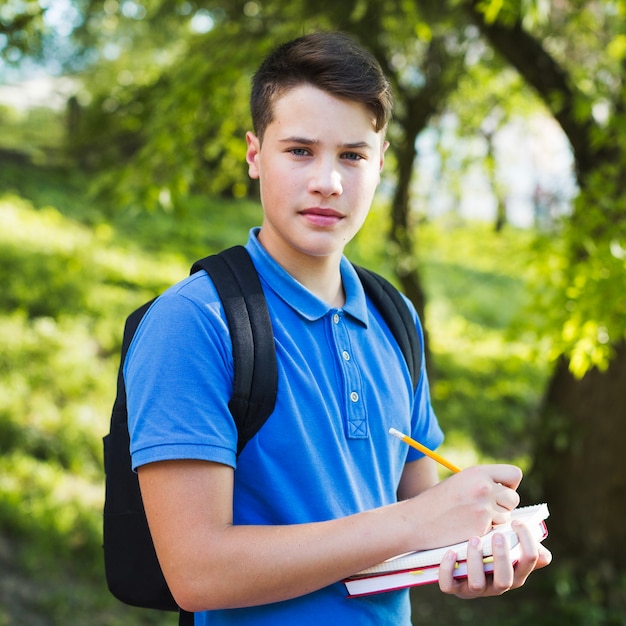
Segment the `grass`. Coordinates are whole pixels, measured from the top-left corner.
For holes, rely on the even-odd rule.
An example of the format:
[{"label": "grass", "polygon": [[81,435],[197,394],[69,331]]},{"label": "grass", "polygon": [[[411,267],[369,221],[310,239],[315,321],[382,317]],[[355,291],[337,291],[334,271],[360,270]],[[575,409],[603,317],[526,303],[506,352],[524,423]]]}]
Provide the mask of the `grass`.
[{"label": "grass", "polygon": [[[100,525],[103,496],[101,437],[107,432],[124,318],[132,309],[185,275],[192,260],[230,244],[246,240],[248,228],[261,220],[257,205],[249,202],[191,198],[180,214],[144,213],[116,215],[89,197],[83,178],[62,170],[30,169],[8,163],[0,171],[0,387],[0,626],[88,623],[94,626],[173,624],[176,617],[126,608],[108,595],[102,575]],[[432,389],[435,406],[448,436],[443,452],[462,465],[486,459],[525,461],[529,451],[531,420],[545,381],[547,368],[518,319],[528,301],[525,270],[528,234],[510,230],[498,236],[484,225],[469,224],[451,230],[441,223],[419,228],[420,266],[429,300],[427,318],[436,373]],[[385,212],[378,207],[350,249],[356,261],[389,274],[384,238]]]}]

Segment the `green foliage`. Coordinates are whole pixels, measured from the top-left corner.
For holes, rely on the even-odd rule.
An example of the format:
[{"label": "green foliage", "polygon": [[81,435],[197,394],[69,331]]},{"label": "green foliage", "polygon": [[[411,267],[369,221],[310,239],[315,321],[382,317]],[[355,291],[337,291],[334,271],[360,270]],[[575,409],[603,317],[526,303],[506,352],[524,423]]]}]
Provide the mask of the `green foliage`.
[{"label": "green foliage", "polygon": [[623,182],[623,173],[626,168],[626,160],[623,164],[613,163],[597,168],[577,200],[575,217],[566,231],[571,261],[560,276],[560,288],[564,297],[562,305],[568,314],[563,326],[558,348],[569,356],[572,370],[580,378],[592,366],[605,370],[612,355],[612,348],[626,337],[626,297],[624,291],[624,277],[626,273],[626,195]]},{"label": "green foliage", "polygon": [[[50,318],[42,317],[30,322],[21,314],[3,316],[3,327],[6,333],[1,343],[0,373],[6,384],[6,391],[0,400],[0,413],[3,418],[0,428],[0,450],[7,451],[18,449],[44,461],[52,461],[73,472],[88,471],[99,459],[99,445],[91,438],[93,423],[97,416],[91,403],[101,384],[101,379],[112,379],[112,373],[105,362],[98,359],[98,346],[83,317],[79,316],[74,320],[65,319],[60,325]],[[82,403],[77,400],[82,397],[86,398]],[[92,366],[86,369],[86,362]]]},{"label": "green foliage", "polygon": [[[51,460],[40,460],[30,454],[30,450],[17,450],[8,454],[4,453],[0,462],[3,477],[0,481],[0,514],[3,528],[11,534],[27,538],[34,555],[42,552],[52,558],[67,558],[68,554],[81,563],[81,573],[90,576],[96,575],[99,557],[100,520],[92,514],[101,500],[101,494],[93,480],[82,478],[78,472],[70,474]],[[62,445],[55,441],[54,446]]]},{"label": "green foliage", "polygon": [[63,159],[64,126],[62,113],[45,107],[37,107],[22,111],[18,111],[10,107],[0,104],[0,149],[18,162],[28,160],[38,163],[47,165]]},{"label": "green foliage", "polygon": [[[143,143],[133,155],[133,163],[123,169],[121,180],[117,181],[116,188],[123,201],[122,207],[137,202],[136,191],[143,188],[146,193],[138,198],[145,208],[162,207],[166,209],[178,208],[181,201],[192,190],[198,193],[225,193],[231,196],[244,197],[248,189],[245,162],[245,132],[249,127],[247,107],[249,74],[231,58],[227,60],[223,54],[232,56],[233,52],[216,41],[211,44],[205,42],[189,52],[187,62],[165,77],[151,93],[145,107],[146,113],[142,126]],[[216,51],[211,54],[211,63],[207,63],[206,52],[207,44]]]},{"label": "green foliage", "polygon": [[[584,583],[573,579],[566,568],[554,562],[548,569],[535,573],[527,582],[523,590],[508,593],[494,601],[493,599],[459,603],[456,598],[444,596],[435,588],[418,588],[412,592],[414,624],[457,624],[471,626],[478,624],[482,626],[526,626],[530,624],[541,626],[622,626],[624,622],[624,609],[606,607],[599,603],[589,602]],[[623,580],[618,587],[622,593],[626,588]],[[529,596],[535,598],[532,602],[528,600]]]},{"label": "green foliage", "polygon": [[388,212],[385,201],[379,197],[375,201],[362,228],[348,245],[346,249],[346,254],[353,262],[378,268],[378,271],[385,275],[387,279],[393,282],[395,279],[393,273],[393,261],[389,252],[389,243],[386,235],[389,231],[390,227]]},{"label": "green foliage", "polygon": [[536,333],[551,337],[550,358],[555,360],[561,353],[568,357],[572,373],[580,378],[591,368],[606,369],[613,354],[613,349],[626,335],[626,300],[624,296],[624,277],[626,269],[626,213],[624,209],[624,197],[616,187],[620,185],[622,178],[613,167],[598,168],[576,200],[576,214],[564,225],[563,238],[544,237],[536,240],[532,271],[535,299],[535,312],[533,323]]},{"label": "green foliage", "polygon": [[0,60],[15,65],[27,55],[38,56],[42,51],[42,38],[46,30],[43,18],[45,11],[38,0],[5,0],[0,8]]},{"label": "green foliage", "polygon": [[[138,624],[172,623],[173,617],[125,608],[107,594],[102,576],[101,553],[101,514],[103,487],[101,437],[108,431],[124,317],[137,306],[186,275],[192,260],[226,244],[244,241],[248,226],[258,223],[258,208],[250,203],[196,200],[184,204],[189,220],[182,221],[162,213],[155,216],[125,216],[117,223],[102,222],[99,211],[88,210],[85,221],[78,220],[82,196],[80,184],[71,185],[65,203],[61,193],[64,177],[21,166],[21,184],[30,200],[10,193],[0,195],[0,338],[0,541],[11,541],[12,565],[5,568],[0,549],[0,605],[13,607],[7,619],[23,614],[26,625],[38,624],[38,612],[47,616],[45,623],[76,623],[76,611],[89,623],[105,625],[121,624],[136,614]],[[5,584],[29,585],[31,580],[40,581],[21,606],[19,597],[5,596]],[[71,602],[67,601],[67,587],[78,585]],[[48,203],[54,197],[56,208]]]},{"label": "green foliage", "polygon": [[464,449],[476,447],[480,456],[496,459],[506,459],[526,465],[532,440],[528,435],[532,430],[536,411],[548,372],[548,364],[544,354],[534,351],[535,338],[527,334],[524,315],[532,299],[526,269],[528,252],[532,237],[531,233],[508,229],[497,235],[486,225],[466,223],[452,226],[444,222],[421,226],[418,243],[422,249],[421,268],[429,298],[426,314],[435,366],[435,381],[432,391],[434,404],[448,437],[448,446]]},{"label": "green foliage", "polygon": [[[508,115],[512,92],[519,95],[512,107],[517,113],[529,99],[511,71],[492,74],[491,53],[454,9],[465,2],[423,3],[395,2],[273,2],[221,3],[150,0],[146,2],[87,3],[96,16],[90,27],[100,38],[86,58],[105,57],[107,62],[91,68],[79,100],[85,113],[71,136],[71,148],[85,167],[113,166],[98,184],[113,199],[108,206],[95,203],[83,193],[81,180],[68,191],[68,178],[38,170],[35,181],[19,168],[0,167],[0,185],[19,194],[0,198],[0,322],[7,335],[0,338],[0,528],[25,542],[17,558],[39,587],[25,586],[47,623],[72,623],[80,613],[89,624],[121,624],[132,612],[116,613],[89,585],[99,567],[100,437],[106,430],[123,318],[130,309],[186,273],[189,260],[245,237],[246,226],[259,221],[253,204],[189,198],[192,191],[241,197],[249,192],[243,161],[243,131],[248,128],[245,90],[251,69],[271,43],[321,24],[337,23],[360,32],[363,40],[382,50],[403,87],[421,89],[420,54],[450,14],[454,27],[445,22],[446,45],[460,59],[481,60],[459,84],[459,98],[451,102],[464,127],[484,130],[484,116],[460,105],[481,100],[499,123]],[[420,262],[429,296],[427,320],[433,347],[433,399],[448,435],[446,453],[463,465],[486,458],[526,462],[534,415],[551,358],[565,350],[579,375],[592,365],[605,366],[612,344],[624,334],[623,117],[624,2],[604,2],[556,3],[489,0],[480,3],[490,23],[517,21],[551,52],[577,98],[552,90],[546,105],[560,117],[571,106],[573,122],[588,128],[593,150],[607,164],[587,178],[565,241],[557,237],[535,243],[541,262],[530,265],[528,242],[507,230],[500,239],[482,228],[452,229],[444,222],[419,231]],[[595,603],[590,582],[585,600],[578,599],[581,588],[564,573],[557,574],[549,611],[521,602],[516,612],[500,613],[490,623],[622,623],[624,618]],[[27,121],[0,116],[0,131],[10,150],[32,141],[31,121],[49,133],[31,155],[48,155],[61,136],[60,117],[35,112]],[[356,260],[392,275],[391,256],[381,234],[389,230],[383,210],[375,210],[368,226],[350,246]],[[194,11],[208,9],[221,28],[200,35],[188,30]],[[456,605],[454,623],[487,623],[483,609]],[[0,625],[17,615],[30,626],[38,622],[24,607],[4,618],[5,594],[0,586]],[[68,601],[66,587],[77,584],[77,571],[89,579]],[[50,583],[60,568],[69,570],[55,589]],[[0,554],[0,572],[16,566]],[[154,619],[151,613],[137,612],[137,623]],[[11,2],[8,7],[36,6],[34,2]],[[433,613],[424,618],[432,622],[444,614]],[[536,300],[528,296],[531,279]],[[538,332],[551,340],[537,341]]]},{"label": "green foliage", "polygon": [[[190,12],[177,11],[170,13],[164,1],[141,21],[123,18],[123,7],[104,8],[104,14],[91,13],[90,28],[95,29],[99,23],[115,24],[116,58],[96,64],[85,81],[84,103],[77,128],[72,136],[72,152],[85,163],[102,171],[96,183],[97,194],[110,199],[115,206],[125,210],[130,209],[178,211],[188,195],[202,193],[237,198],[249,197],[251,189],[245,161],[245,132],[251,129],[248,107],[250,78],[260,59],[275,41],[298,34],[298,27],[284,18],[272,25],[271,34],[249,7],[242,13],[231,7],[236,19],[227,19],[227,8],[209,13],[218,26],[204,33],[194,33],[190,28]],[[155,29],[161,33],[157,41],[151,36]],[[171,39],[163,38],[163,31],[171,34]]]},{"label": "green foliage", "polygon": [[[123,316],[138,299],[162,286],[149,272],[146,259],[142,273],[136,260],[132,264],[106,247],[107,242],[99,241],[99,229],[90,230],[51,207],[37,209],[26,201],[11,195],[0,198],[0,277],[3,287],[0,303],[2,334],[0,338],[0,378],[3,390],[0,400],[0,527],[27,538],[34,551],[44,549],[58,557],[68,553],[80,559],[87,571],[95,571],[99,558],[99,519],[92,513],[101,500],[101,437],[106,425],[106,413],[115,379],[115,362]],[[167,281],[168,270],[164,268],[158,280]],[[134,277],[137,281],[136,294],[129,286]],[[121,269],[133,265],[125,275]]]},{"label": "green foliage", "polygon": [[489,15],[489,24],[498,19],[506,28],[518,20],[516,27],[491,38],[498,51],[513,64],[542,97],[545,104],[561,125],[571,143],[581,192],[575,202],[573,213],[564,230],[566,264],[550,274],[559,297],[551,302],[546,317],[557,323],[552,328],[555,356],[562,353],[568,360],[572,373],[579,378],[592,368],[607,369],[615,349],[622,345],[626,318],[626,305],[623,294],[626,240],[624,202],[626,195],[624,185],[626,166],[624,148],[626,141],[623,77],[625,7],[623,2],[580,2],[574,11],[570,3],[546,3],[549,19],[534,20],[524,3],[480,2],[484,15]]}]

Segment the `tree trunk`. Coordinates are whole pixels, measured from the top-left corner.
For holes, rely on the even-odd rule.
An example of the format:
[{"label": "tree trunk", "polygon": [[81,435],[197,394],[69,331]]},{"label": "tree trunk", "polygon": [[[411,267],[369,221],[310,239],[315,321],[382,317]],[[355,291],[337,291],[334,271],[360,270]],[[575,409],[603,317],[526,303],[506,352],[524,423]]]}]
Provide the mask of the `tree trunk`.
[{"label": "tree trunk", "polygon": [[[414,146],[419,129],[415,127],[408,128],[405,124],[403,139],[397,147],[396,152],[398,163],[396,172],[397,180],[391,204],[391,221],[389,239],[396,246],[395,271],[403,292],[414,305],[422,323],[424,341],[425,363],[431,364],[428,335],[425,319],[425,309],[426,299],[416,258],[417,251],[415,245],[414,228],[411,218],[410,187],[416,154]],[[431,375],[434,376],[434,368],[430,366]]]},{"label": "tree trunk", "polygon": [[626,431],[626,343],[622,342],[617,347],[616,353],[605,372],[592,369],[580,381],[572,375],[564,358],[559,361],[549,384],[540,416],[534,467],[529,476],[529,483],[540,482],[542,495],[550,507],[550,547],[555,552],[556,561],[568,566],[583,585],[593,583],[597,591],[602,590],[608,605],[616,603],[614,593],[626,559],[626,473],[624,466]]},{"label": "tree trunk", "polygon": [[[415,142],[420,132],[426,128],[429,120],[438,112],[445,102],[446,95],[455,87],[463,70],[463,63],[449,55],[443,37],[434,37],[428,47],[421,70],[426,80],[424,87],[414,92],[402,86],[397,78],[395,89],[401,96],[403,110],[397,113],[396,121],[402,128],[402,136],[395,146],[397,161],[397,180],[391,207],[391,222],[389,239],[397,248],[396,265],[396,274],[404,293],[414,304],[423,324],[426,363],[431,363],[431,376],[435,374],[431,362],[428,337],[425,320],[425,310],[426,298],[416,258],[417,252],[415,241],[416,228],[411,217],[410,187],[413,175],[416,156]],[[378,53],[379,61],[384,62],[383,54]],[[388,75],[393,75],[391,68],[387,67]]]},{"label": "tree trunk", "polygon": [[415,260],[416,252],[414,234],[415,230],[411,222],[410,212],[410,183],[412,178],[415,155],[415,145],[416,134],[412,134],[397,150],[398,163],[397,172],[397,181],[391,205],[391,216],[390,239],[397,248],[397,256],[396,273],[405,294],[413,302],[421,319],[424,320],[426,298],[421,283],[419,271]]}]

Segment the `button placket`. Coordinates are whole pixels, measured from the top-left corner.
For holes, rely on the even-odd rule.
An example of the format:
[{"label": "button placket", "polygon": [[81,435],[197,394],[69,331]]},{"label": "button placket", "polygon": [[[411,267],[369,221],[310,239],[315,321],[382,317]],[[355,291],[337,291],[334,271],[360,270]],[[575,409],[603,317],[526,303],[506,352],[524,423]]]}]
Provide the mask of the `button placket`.
[{"label": "button placket", "polygon": [[362,398],[361,379],[358,366],[352,355],[350,347],[350,338],[348,328],[344,317],[336,312],[332,315],[333,327],[333,336],[336,348],[340,357],[340,369],[343,375],[347,434],[348,438],[368,438],[368,427],[365,408]]}]

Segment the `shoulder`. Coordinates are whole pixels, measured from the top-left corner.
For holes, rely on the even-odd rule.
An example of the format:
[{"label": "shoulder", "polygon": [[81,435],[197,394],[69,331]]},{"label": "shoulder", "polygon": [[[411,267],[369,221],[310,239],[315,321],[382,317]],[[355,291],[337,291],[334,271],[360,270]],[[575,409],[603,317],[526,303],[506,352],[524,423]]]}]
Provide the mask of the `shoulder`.
[{"label": "shoulder", "polygon": [[192,323],[199,320],[209,320],[223,317],[223,309],[221,301],[211,280],[205,272],[197,272],[172,286],[156,298],[154,302],[147,312],[142,322],[150,322],[167,323],[172,320],[178,325],[187,321]]},{"label": "shoulder", "polygon": [[155,300],[143,317],[130,344],[127,361],[132,361],[135,355],[140,354],[146,358],[154,358],[156,354],[168,354],[183,352],[191,353],[200,343],[209,345],[223,353],[226,360],[231,351],[229,330],[220,299],[210,278],[203,271],[186,278],[168,289]]}]

